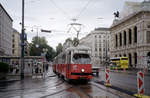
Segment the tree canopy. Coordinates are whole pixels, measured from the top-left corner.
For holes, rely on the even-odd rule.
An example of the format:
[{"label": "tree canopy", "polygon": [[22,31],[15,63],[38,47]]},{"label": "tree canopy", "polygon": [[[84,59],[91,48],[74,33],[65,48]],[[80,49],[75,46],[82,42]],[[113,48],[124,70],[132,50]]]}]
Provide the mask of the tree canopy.
[{"label": "tree canopy", "polygon": [[60,42],[57,47],[56,45],[56,55],[57,55],[62,52],[63,48],[62,44]]},{"label": "tree canopy", "polygon": [[[41,56],[42,53],[44,53],[43,49],[47,49],[46,58],[49,62],[50,61],[55,57],[56,53],[54,49],[50,46],[48,44],[47,39],[46,41],[45,37],[36,37],[38,36],[32,38],[32,42],[30,44],[30,48],[31,46],[30,51],[30,55],[33,56]],[[35,46],[39,45],[38,46],[38,47]]]}]

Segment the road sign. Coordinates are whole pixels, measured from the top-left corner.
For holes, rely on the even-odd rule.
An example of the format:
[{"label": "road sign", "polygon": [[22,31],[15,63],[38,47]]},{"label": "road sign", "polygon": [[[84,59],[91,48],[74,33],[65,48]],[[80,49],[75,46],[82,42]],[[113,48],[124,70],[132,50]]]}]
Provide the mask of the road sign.
[{"label": "road sign", "polygon": [[41,29],[41,32],[51,33],[51,30],[45,30]]}]

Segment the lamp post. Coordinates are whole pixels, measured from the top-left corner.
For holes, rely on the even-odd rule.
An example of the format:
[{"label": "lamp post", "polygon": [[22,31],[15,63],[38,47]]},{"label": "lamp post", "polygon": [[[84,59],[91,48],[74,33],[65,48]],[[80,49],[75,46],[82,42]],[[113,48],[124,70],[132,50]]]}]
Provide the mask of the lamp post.
[{"label": "lamp post", "polygon": [[21,80],[25,79],[24,78],[24,45],[25,47],[24,38],[24,0],[22,0],[22,28],[21,32],[22,30],[21,36],[22,34],[21,39]]},{"label": "lamp post", "polygon": [[108,65],[108,34],[107,36],[108,32],[106,32],[106,68]]}]

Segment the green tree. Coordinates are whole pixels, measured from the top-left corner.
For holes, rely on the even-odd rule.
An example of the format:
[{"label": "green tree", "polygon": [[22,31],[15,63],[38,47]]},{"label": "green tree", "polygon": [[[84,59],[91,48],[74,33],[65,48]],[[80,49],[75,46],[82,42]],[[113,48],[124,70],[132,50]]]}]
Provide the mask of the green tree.
[{"label": "green tree", "polygon": [[[45,52],[43,50],[44,48],[48,50],[46,54],[46,58],[48,61],[52,60],[55,56],[56,54],[54,49],[48,45],[48,43],[46,39],[44,38],[46,37],[36,37],[38,36],[32,38],[32,42],[30,44],[31,48],[30,49],[30,56],[41,56],[41,54]],[[37,44],[39,47],[36,47]]]},{"label": "green tree", "polygon": [[63,47],[64,44],[65,46],[68,42],[69,46],[68,44],[69,47],[75,45],[73,46],[77,46],[79,44],[79,40],[76,38],[75,38],[72,40],[71,38],[67,38],[63,44],[63,45],[60,43],[56,46],[56,55],[60,54],[63,50],[62,51]]},{"label": "green tree", "polygon": [[73,40],[71,38],[67,38],[65,41],[65,43],[69,42],[73,43]]},{"label": "green tree", "polygon": [[57,55],[62,52],[63,47],[61,43],[59,43],[57,47],[56,45],[56,55]]}]

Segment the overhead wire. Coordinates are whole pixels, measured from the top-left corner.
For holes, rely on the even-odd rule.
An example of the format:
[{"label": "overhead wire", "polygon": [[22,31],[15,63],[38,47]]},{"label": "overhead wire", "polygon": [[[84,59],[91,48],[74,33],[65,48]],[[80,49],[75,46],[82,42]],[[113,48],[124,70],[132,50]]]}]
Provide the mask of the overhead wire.
[{"label": "overhead wire", "polygon": [[92,1],[93,0],[89,0],[85,5],[83,8],[76,17],[76,18],[80,18],[80,17],[82,14],[88,7]]},{"label": "overhead wire", "polygon": [[70,18],[70,17],[67,12],[66,12],[56,4],[53,0],[49,0],[63,15],[64,14],[67,19]]},{"label": "overhead wire", "polygon": [[41,0],[29,0],[24,3],[33,3]]}]

